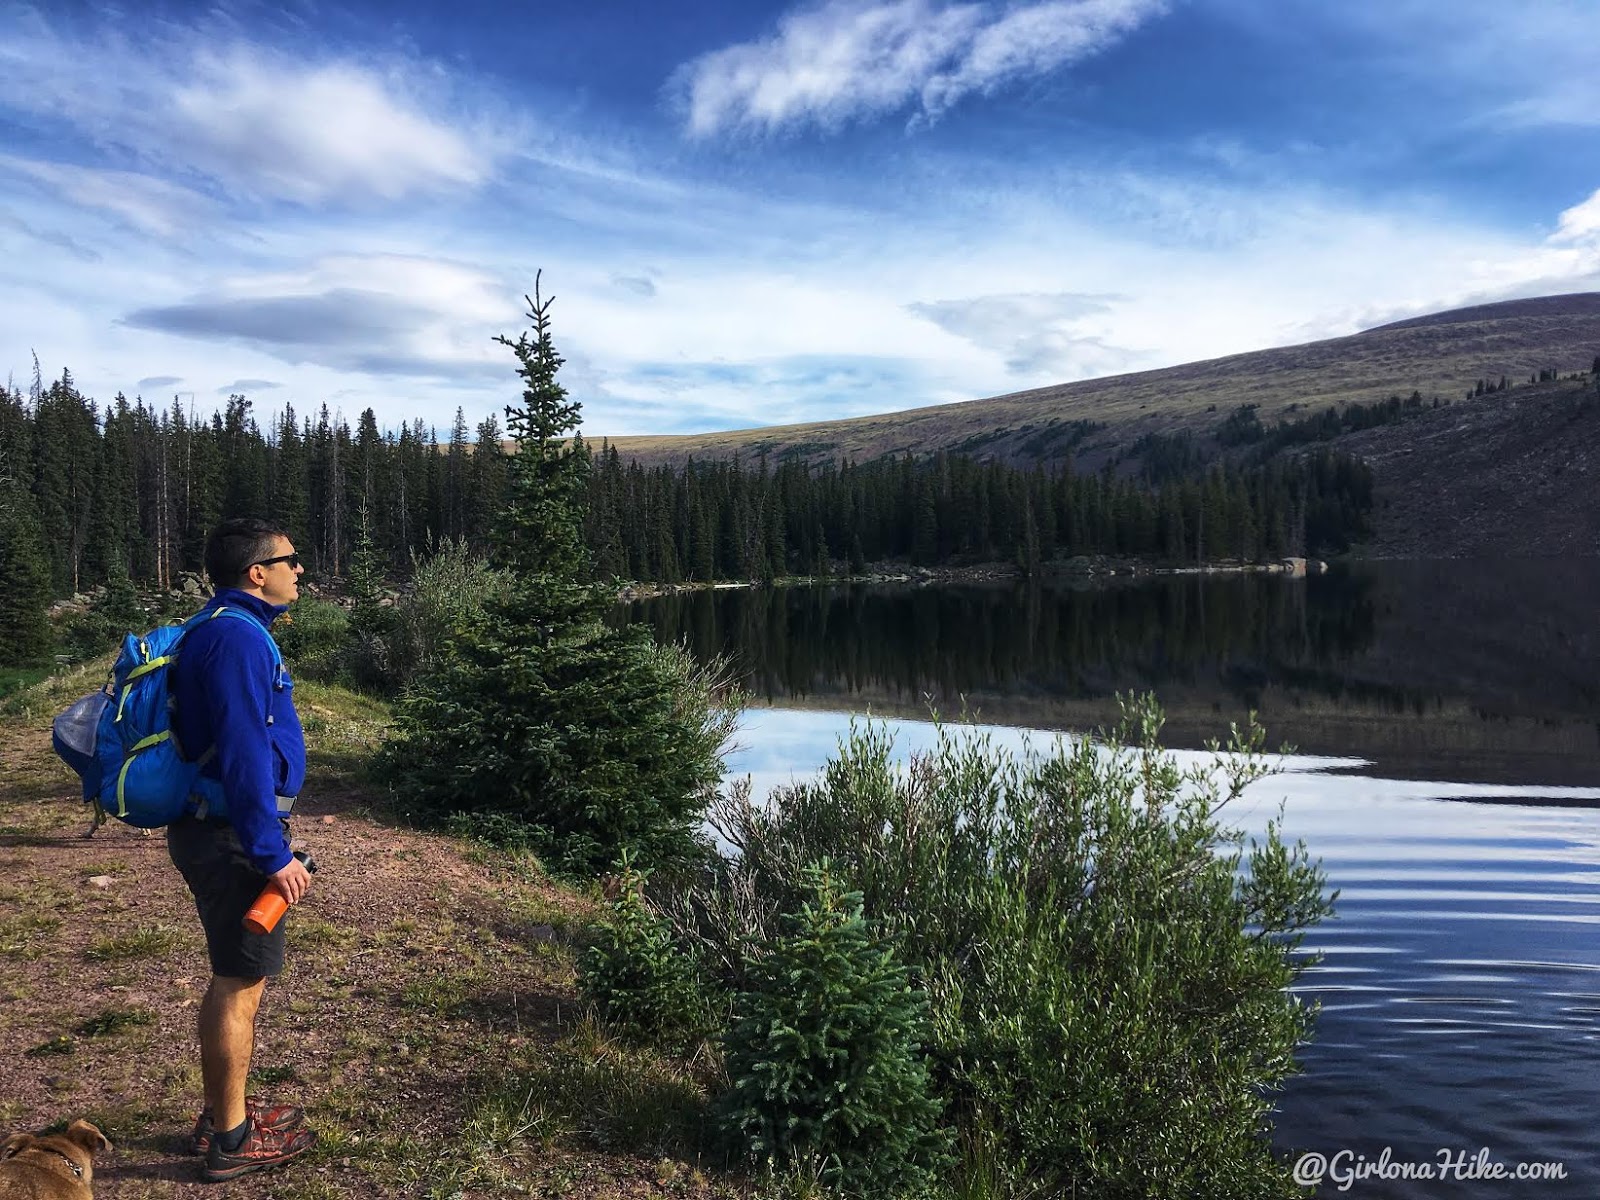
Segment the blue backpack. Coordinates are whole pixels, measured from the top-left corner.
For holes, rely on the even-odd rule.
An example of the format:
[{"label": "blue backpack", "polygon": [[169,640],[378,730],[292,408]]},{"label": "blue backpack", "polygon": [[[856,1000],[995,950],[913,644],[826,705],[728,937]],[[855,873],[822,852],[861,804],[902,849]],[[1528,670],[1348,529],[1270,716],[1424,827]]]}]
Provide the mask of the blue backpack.
[{"label": "blue backpack", "polygon": [[183,623],[159,627],[142,636],[127,633],[106,686],[76,701],[53,721],[52,740],[55,751],[81,777],[84,800],[95,805],[95,829],[110,815],[136,827],[149,829],[167,825],[196,809],[201,769],[215,748],[196,760],[186,761],[172,731],[172,702],[166,670],[178,657],[185,635],[199,622],[225,616],[243,620],[260,629],[273,651],[275,673],[282,673],[282,659],[275,642],[258,620],[245,611],[224,606],[197,614]]}]

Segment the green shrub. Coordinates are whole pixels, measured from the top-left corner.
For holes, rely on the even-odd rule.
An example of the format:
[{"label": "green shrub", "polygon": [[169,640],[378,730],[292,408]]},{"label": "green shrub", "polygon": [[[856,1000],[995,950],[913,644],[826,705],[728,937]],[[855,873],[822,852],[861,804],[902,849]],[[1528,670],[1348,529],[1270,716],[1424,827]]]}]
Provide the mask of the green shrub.
[{"label": "green shrub", "polygon": [[929,1186],[948,1162],[948,1136],[939,1126],[940,1105],[931,1093],[927,1065],[919,1050],[927,1004],[891,951],[870,935],[858,893],[841,893],[824,864],[805,871],[812,898],[784,922],[789,927],[760,951],[750,966],[747,989],[735,999],[735,1022],[724,1041],[731,1088],[716,1103],[717,1120],[739,1149],[781,1173],[811,1163],[819,1168],[819,1183],[846,1195],[914,1194]]},{"label": "green shrub", "polygon": [[358,603],[351,613],[340,662],[346,679],[355,687],[382,695],[393,695],[400,690],[400,675],[396,660],[396,635],[399,625],[396,607],[379,605],[364,606]]},{"label": "green shrub", "polygon": [[491,566],[488,560],[473,553],[465,539],[445,539],[429,557],[415,561],[412,582],[396,607],[397,620],[395,666],[396,682],[400,687],[439,664],[450,642],[462,631],[482,624],[492,603],[505,599],[509,588],[508,574]]},{"label": "green shrub", "polygon": [[387,695],[397,695],[419,677],[440,665],[454,637],[483,624],[491,604],[506,597],[510,577],[473,552],[465,540],[444,539],[427,558],[413,557],[413,576],[406,590],[392,603],[381,602],[375,550],[359,548],[350,581],[355,601],[346,633],[344,669],[354,685]]},{"label": "green shrub", "polygon": [[292,672],[305,678],[332,681],[340,677],[349,621],[344,610],[335,603],[313,597],[304,597],[296,602],[285,615],[273,624],[273,634]]},{"label": "green shrub", "polygon": [[113,572],[92,607],[105,622],[115,638],[126,632],[142,633],[153,626],[154,618],[150,607],[146,605],[125,569],[118,567]]},{"label": "green shrub", "polygon": [[75,662],[101,655],[116,645],[125,631],[117,628],[101,613],[92,609],[67,608],[55,620],[53,628],[57,651],[69,657]]},{"label": "green shrub", "polygon": [[1290,1075],[1314,1013],[1288,988],[1311,959],[1297,952],[1303,931],[1332,910],[1324,875],[1302,845],[1286,846],[1275,823],[1253,844],[1219,819],[1228,802],[1264,773],[1259,729],[1236,741],[1215,768],[1182,769],[1158,747],[1159,709],[1144,700],[1112,737],[1012,756],[982,738],[958,739],[941,729],[938,749],[897,770],[882,726],[857,729],[817,781],[780,790],[762,807],[737,790],[720,804],[715,821],[738,852],[712,894],[670,904],[683,939],[694,942],[705,960],[736,974],[739,946],[772,935],[773,916],[811,888],[807,865],[828,858],[842,885],[861,892],[865,915],[893,946],[930,1002],[928,1049],[940,1098],[961,1123],[964,1145],[984,1147],[982,1173],[1046,1194],[1088,1197],[1290,1196],[1300,1194],[1266,1139],[1272,1091]]},{"label": "green shrub", "polygon": [[628,850],[651,867],[678,868],[708,853],[700,821],[721,776],[721,749],[736,724],[739,700],[717,666],[704,670],[680,647],[657,647],[642,628],[615,630],[598,621],[566,627],[558,637],[527,631],[544,645],[508,646],[491,634],[458,660],[450,659],[405,694],[396,709],[395,735],[373,762],[379,779],[391,785],[402,812],[422,822],[469,827],[533,853],[552,871],[573,875],[598,875]]},{"label": "green shrub", "polygon": [[642,891],[648,874],[636,870],[625,860],[608,921],[602,924],[580,963],[579,984],[583,996],[594,1004],[608,1026],[632,1040],[679,1052],[701,1040],[712,1028],[710,1008],[694,956],[674,943],[670,923],[651,908]]}]

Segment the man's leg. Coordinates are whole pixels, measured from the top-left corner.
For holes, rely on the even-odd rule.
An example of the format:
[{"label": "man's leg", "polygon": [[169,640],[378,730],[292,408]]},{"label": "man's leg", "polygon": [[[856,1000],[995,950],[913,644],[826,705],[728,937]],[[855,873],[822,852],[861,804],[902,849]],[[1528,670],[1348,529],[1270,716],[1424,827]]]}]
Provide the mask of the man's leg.
[{"label": "man's leg", "polygon": [[236,1129],[246,1118],[245,1094],[253,1047],[255,1019],[265,985],[265,979],[243,979],[214,975],[200,1008],[199,1027],[202,1073],[207,1104],[211,1107],[213,1127],[221,1132]]}]

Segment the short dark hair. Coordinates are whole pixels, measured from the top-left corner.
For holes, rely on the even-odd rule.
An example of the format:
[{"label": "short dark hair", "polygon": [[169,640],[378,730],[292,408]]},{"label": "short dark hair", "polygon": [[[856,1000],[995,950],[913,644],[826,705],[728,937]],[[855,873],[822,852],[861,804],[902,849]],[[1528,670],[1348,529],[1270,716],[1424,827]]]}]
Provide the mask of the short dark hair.
[{"label": "short dark hair", "polygon": [[223,522],[211,531],[207,538],[204,553],[205,568],[214,588],[237,587],[244,581],[250,566],[272,555],[277,538],[290,538],[289,532],[274,522],[255,518],[241,518]]}]

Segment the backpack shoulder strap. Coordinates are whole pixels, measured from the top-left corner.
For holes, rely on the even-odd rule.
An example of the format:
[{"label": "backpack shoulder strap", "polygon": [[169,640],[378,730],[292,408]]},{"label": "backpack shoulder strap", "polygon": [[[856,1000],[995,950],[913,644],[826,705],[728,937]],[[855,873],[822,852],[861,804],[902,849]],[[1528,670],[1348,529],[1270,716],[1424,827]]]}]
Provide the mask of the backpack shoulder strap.
[{"label": "backpack shoulder strap", "polygon": [[223,605],[212,610],[208,613],[197,614],[196,621],[203,615],[207,620],[222,616],[226,616],[245,621],[259,630],[266,642],[273,657],[275,671],[281,671],[283,667],[281,651],[271,633],[263,623],[248,611]]}]

